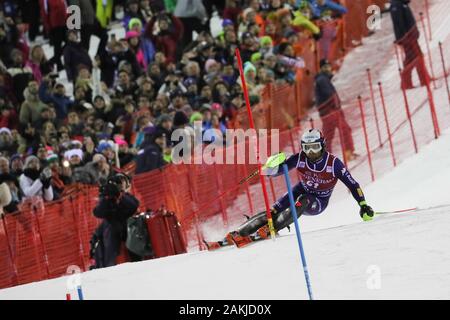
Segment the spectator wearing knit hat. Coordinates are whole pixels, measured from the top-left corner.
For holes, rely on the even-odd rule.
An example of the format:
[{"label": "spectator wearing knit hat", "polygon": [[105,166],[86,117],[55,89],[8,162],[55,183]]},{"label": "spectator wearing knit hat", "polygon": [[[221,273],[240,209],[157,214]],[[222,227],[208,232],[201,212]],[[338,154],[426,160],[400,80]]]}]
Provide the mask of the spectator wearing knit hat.
[{"label": "spectator wearing knit hat", "polygon": [[53,201],[53,190],[51,184],[51,170],[49,175],[41,171],[39,159],[35,156],[31,155],[26,158],[24,166],[24,171],[19,180],[20,188],[24,195],[24,199],[36,196],[43,197],[44,200],[49,201]]},{"label": "spectator wearing knit hat", "polygon": [[142,22],[137,18],[131,18],[128,24],[128,30],[131,31],[138,33],[140,42],[140,45],[143,52],[144,58],[146,65],[150,64],[154,59],[154,58],[156,51],[155,47],[153,43],[150,39],[145,36]]},{"label": "spectator wearing knit hat", "polygon": [[126,34],[126,38],[128,42],[129,47],[132,53],[136,55],[136,59],[140,67],[144,69],[147,69],[147,64],[148,62],[144,55],[144,52],[142,48],[140,39],[140,35],[138,32],[134,31],[128,31]]}]

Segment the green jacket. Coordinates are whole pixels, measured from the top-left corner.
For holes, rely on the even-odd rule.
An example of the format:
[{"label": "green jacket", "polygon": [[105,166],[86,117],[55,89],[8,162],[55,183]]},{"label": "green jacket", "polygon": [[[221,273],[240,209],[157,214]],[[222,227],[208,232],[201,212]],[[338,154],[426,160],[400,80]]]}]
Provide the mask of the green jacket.
[{"label": "green jacket", "polygon": [[[174,12],[177,2],[177,0],[164,0],[165,7],[167,12],[172,13]],[[185,1],[187,0],[182,0]]]}]

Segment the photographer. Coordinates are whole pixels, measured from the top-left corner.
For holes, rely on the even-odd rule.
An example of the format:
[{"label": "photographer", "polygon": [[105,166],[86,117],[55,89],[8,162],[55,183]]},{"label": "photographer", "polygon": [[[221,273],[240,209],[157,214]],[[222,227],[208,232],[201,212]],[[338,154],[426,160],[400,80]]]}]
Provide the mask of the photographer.
[{"label": "photographer", "polygon": [[47,167],[41,171],[40,168],[41,167],[39,159],[35,155],[31,155],[26,158],[23,173],[19,179],[20,188],[22,191],[25,199],[35,196],[39,196],[43,197],[47,201],[53,201],[53,190],[51,184],[51,180],[52,174],[51,169]]},{"label": "photographer", "polygon": [[[106,183],[100,185],[99,198],[99,202],[94,210],[94,216],[98,218],[104,219],[102,223],[96,231],[96,235],[100,240],[103,245],[102,254],[96,254],[96,267],[99,268],[112,266],[116,265],[116,258],[120,253],[121,243],[126,241],[127,233],[127,219],[135,214],[139,206],[139,201],[132,195],[129,192],[131,186],[129,176],[122,173],[117,173],[109,178]],[[129,251],[128,253],[131,261],[139,261],[140,257]]]}]

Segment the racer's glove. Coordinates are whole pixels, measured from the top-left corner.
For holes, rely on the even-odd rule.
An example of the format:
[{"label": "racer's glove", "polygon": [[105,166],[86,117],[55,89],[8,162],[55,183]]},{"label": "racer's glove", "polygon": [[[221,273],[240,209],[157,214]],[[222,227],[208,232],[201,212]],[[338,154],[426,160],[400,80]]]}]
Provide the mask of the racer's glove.
[{"label": "racer's glove", "polygon": [[361,218],[365,221],[369,221],[373,219],[374,215],[374,212],[372,208],[371,207],[367,205],[365,201],[363,201],[359,203],[360,207],[360,214]]}]

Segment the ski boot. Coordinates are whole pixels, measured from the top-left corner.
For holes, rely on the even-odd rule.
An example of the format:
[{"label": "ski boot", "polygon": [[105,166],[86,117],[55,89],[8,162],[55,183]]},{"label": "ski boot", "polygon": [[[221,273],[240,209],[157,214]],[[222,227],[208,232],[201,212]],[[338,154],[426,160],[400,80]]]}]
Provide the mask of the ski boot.
[{"label": "ski boot", "polygon": [[269,227],[268,225],[264,225],[264,226],[258,229],[257,232],[256,231],[258,237],[263,240],[264,239],[268,239],[270,236],[270,232]]},{"label": "ski boot", "polygon": [[233,231],[229,233],[228,233],[226,237],[227,241],[233,243],[239,248],[243,247],[249,244],[249,243],[253,242],[252,238],[249,236],[241,236],[237,231]]}]

